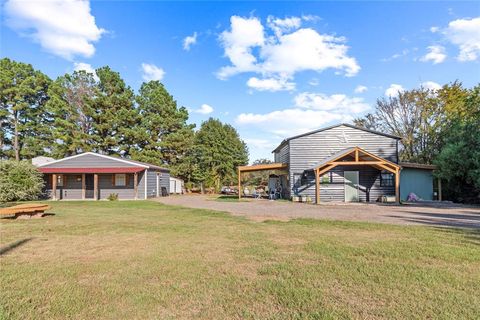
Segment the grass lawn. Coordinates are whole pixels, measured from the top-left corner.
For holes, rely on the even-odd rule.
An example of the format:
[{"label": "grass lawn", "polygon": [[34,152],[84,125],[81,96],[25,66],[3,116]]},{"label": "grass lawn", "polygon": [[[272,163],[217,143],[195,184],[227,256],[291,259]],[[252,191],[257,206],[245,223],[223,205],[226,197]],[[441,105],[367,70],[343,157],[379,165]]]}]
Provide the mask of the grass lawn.
[{"label": "grass lawn", "polygon": [[52,202],[54,216],[29,220],[0,220],[1,248],[23,241],[18,246],[0,255],[0,319],[193,319],[338,319],[356,318],[361,319],[478,319],[480,315],[480,234],[472,231],[426,227],[394,226],[377,224],[305,220],[259,223],[217,212],[171,207],[149,201],[123,202]]}]

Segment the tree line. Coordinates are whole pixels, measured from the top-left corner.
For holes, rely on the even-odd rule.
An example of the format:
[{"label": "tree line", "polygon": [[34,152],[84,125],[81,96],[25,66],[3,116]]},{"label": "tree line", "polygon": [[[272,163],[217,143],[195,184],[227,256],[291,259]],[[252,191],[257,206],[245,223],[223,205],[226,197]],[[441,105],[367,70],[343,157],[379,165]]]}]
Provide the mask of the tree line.
[{"label": "tree line", "polygon": [[457,81],[446,85],[437,90],[428,89],[422,87],[402,92],[393,97],[384,97],[377,100],[374,112],[353,121],[356,125],[402,137],[400,152],[400,161],[428,164],[435,164],[438,168],[435,172],[436,177],[442,179],[445,198],[461,202],[480,203],[480,84],[470,89],[463,87],[461,83]]},{"label": "tree line", "polygon": [[95,74],[79,71],[68,73],[53,80],[39,70],[35,70],[32,65],[5,58],[0,60],[0,159],[14,159],[18,161],[43,155],[60,158],[90,151],[108,155],[114,155],[168,167],[174,175],[184,179],[188,182],[218,188],[223,184],[235,181],[237,166],[248,163],[248,149],[233,127],[212,118],[202,123],[198,130],[188,122],[189,115],[186,108],[179,105],[160,81],[144,82],[136,94],[125,82],[120,74],[107,66],[96,69]]}]

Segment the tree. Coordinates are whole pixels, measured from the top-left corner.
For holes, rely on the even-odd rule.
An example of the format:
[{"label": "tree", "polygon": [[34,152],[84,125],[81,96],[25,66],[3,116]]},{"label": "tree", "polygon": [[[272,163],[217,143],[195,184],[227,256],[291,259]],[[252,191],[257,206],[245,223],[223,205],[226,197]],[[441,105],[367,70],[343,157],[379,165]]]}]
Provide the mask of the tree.
[{"label": "tree", "polygon": [[[248,181],[252,184],[258,186],[263,184],[268,185],[269,176],[274,172],[271,171],[252,171],[254,172],[246,173],[244,179]],[[272,162],[271,160],[267,159],[256,159],[252,164],[253,166],[258,165],[267,164],[271,164]]]},{"label": "tree", "polygon": [[48,94],[50,98],[46,106],[49,115],[51,132],[53,144],[51,148],[52,155],[59,158],[90,151],[95,144],[95,140],[92,138],[93,132],[94,101],[97,89],[97,83],[95,82],[93,74],[86,73],[85,71],[76,71],[72,74],[66,74],[58,78],[53,82],[48,91]]},{"label": "tree", "polygon": [[185,161],[186,152],[192,146],[193,140],[193,131],[194,125],[187,124],[188,116],[188,111],[183,107],[178,108],[177,103],[164,87],[159,81],[151,81],[147,83],[143,83],[136,98],[141,119],[136,129],[137,134],[135,148],[131,153],[134,159],[160,165],[167,165],[172,169],[172,173],[183,178],[182,162]]},{"label": "tree", "polygon": [[191,154],[192,160],[195,165],[192,175],[197,182],[203,183],[208,187],[215,187],[218,191],[223,183],[232,184],[237,179],[237,166],[244,165],[248,163],[248,150],[245,143],[241,140],[236,130],[231,126],[223,123],[216,119],[211,118],[207,121],[203,122],[197,134],[196,132],[194,146]]},{"label": "tree", "polygon": [[437,177],[445,181],[443,185],[445,198],[461,202],[476,203],[480,203],[480,85],[472,89],[465,99],[464,110],[469,112],[457,112],[455,117],[452,117],[450,126],[446,128],[444,133],[445,139],[445,145],[435,160],[438,170],[434,173]]},{"label": "tree", "polygon": [[126,85],[119,73],[111,70],[109,66],[96,69],[96,74],[99,79],[92,106],[92,130],[91,137],[93,145],[91,150],[93,151],[105,154],[120,154],[125,157],[130,156],[130,151],[135,144],[135,140],[136,134],[135,129],[139,119],[139,115],[134,104],[134,94],[131,88]]},{"label": "tree", "polygon": [[37,199],[41,194],[44,183],[42,175],[37,169],[37,168],[27,161],[22,161],[2,160],[0,163],[0,202],[20,201]]},{"label": "tree", "polygon": [[48,99],[47,92],[50,81],[48,77],[39,71],[33,69],[31,65],[4,58],[0,60],[0,120],[2,131],[0,135],[0,146],[2,150],[7,150],[6,155],[14,158],[18,161],[22,158],[30,158],[44,153],[44,148],[48,139],[44,138],[48,131],[42,120],[45,116],[44,105]]}]

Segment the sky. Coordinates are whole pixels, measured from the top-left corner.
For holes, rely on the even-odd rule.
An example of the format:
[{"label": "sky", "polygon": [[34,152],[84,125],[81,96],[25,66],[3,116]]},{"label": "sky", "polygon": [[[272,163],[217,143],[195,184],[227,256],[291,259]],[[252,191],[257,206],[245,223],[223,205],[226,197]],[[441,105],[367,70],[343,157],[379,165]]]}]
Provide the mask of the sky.
[{"label": "sky", "polygon": [[433,89],[459,79],[467,88],[480,83],[480,2],[415,1],[399,2],[363,1],[319,2],[200,2],[45,0],[3,0],[1,6],[0,56],[31,64],[52,78],[80,69],[94,72],[95,68],[107,65],[119,72],[128,85],[137,92],[143,81],[160,80],[181,106],[185,106],[190,112],[190,122],[199,125],[212,116],[235,127],[249,148],[250,161],[262,158],[273,159],[271,151],[285,138],[322,127],[352,120],[372,111],[378,98],[398,95],[400,91],[422,86]]}]

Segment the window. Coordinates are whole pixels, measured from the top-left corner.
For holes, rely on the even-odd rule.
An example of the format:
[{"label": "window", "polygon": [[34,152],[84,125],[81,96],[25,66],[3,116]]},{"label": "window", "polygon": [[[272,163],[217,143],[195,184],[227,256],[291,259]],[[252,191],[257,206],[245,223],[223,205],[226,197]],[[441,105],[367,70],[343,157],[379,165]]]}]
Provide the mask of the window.
[{"label": "window", "polygon": [[126,174],[115,174],[114,177],[114,185],[117,186],[126,186]]},{"label": "window", "polygon": [[390,172],[386,171],[382,171],[380,177],[380,186],[387,187],[394,186],[394,174]]},{"label": "window", "polygon": [[64,175],[57,175],[57,186],[63,187],[64,185]]}]

